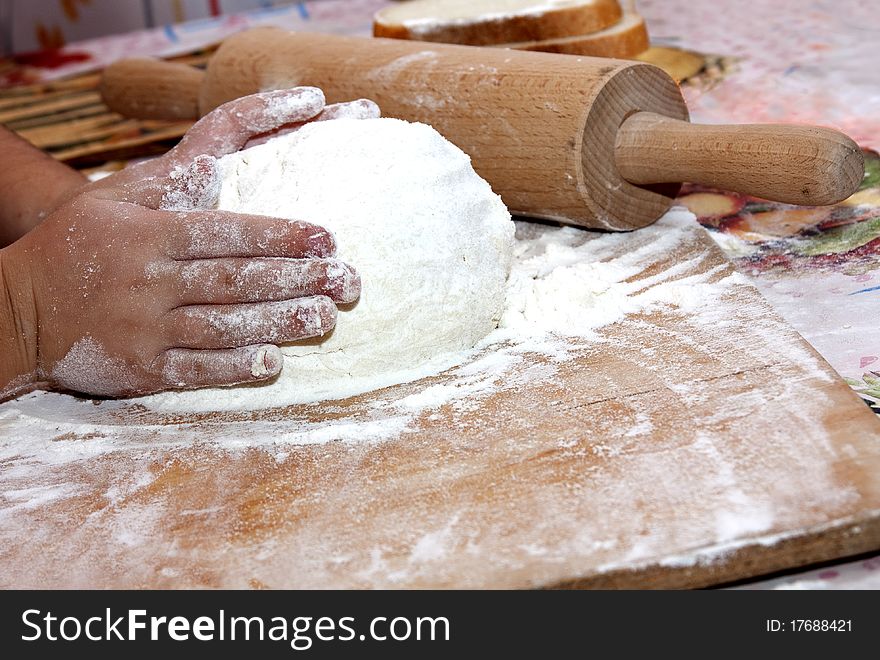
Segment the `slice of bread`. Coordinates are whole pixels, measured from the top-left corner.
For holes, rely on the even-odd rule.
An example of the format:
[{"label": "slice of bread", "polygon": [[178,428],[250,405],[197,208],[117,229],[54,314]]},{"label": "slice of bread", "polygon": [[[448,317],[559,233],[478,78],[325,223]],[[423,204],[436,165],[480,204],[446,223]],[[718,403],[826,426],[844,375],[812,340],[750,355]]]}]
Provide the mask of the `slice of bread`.
[{"label": "slice of bread", "polygon": [[593,33],[614,25],[623,16],[618,0],[411,0],[381,10],[374,15],[373,36],[472,45],[494,45],[506,43],[536,41]]},{"label": "slice of bread", "polygon": [[626,13],[619,23],[609,28],[592,34],[549,40],[503,44],[501,47],[523,50],[627,59],[646,51],[649,47],[649,38],[644,18],[635,13]]}]

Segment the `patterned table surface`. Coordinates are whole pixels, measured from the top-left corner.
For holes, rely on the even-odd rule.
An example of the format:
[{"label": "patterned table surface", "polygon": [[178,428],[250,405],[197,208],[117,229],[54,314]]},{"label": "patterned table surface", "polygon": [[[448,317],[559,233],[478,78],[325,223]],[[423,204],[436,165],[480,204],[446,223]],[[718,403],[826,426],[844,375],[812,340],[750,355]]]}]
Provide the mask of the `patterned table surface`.
[{"label": "patterned table surface", "polygon": [[[817,208],[796,207],[688,186],[679,201],[690,208],[740,270],[751,279],[777,309],[880,415],[880,208],[880,158],[874,150],[880,149],[880,68],[876,64],[880,32],[880,15],[873,0],[776,0],[764,3],[743,3],[732,0],[639,0],[638,7],[647,19],[653,43],[722,56],[727,65],[718,75],[700,77],[683,85],[693,121],[708,123],[791,122],[824,124],[844,130],[866,150],[867,173],[860,192],[841,206]],[[0,84],[49,79],[97,68],[124,55],[169,55],[187,52],[252,25],[273,24],[299,30],[368,34],[372,12],[388,3],[384,0],[321,0],[72,44],[52,61],[29,69],[0,67]],[[748,584],[744,588],[880,588],[880,555],[870,558]]]},{"label": "patterned table surface", "polygon": [[[741,3],[731,0],[697,3],[678,0],[641,0],[638,5],[647,18],[653,42],[736,58],[732,72],[714,86],[683,86],[694,121],[707,123],[798,122],[828,125],[848,132],[866,151],[867,174],[859,193],[842,205],[817,209],[799,208],[695,189],[685,190],[682,201],[700,215],[700,220],[742,272],[748,275],[774,306],[880,414],[880,159],[874,150],[880,149],[880,68],[876,64],[880,32],[880,15],[871,0],[775,0],[771,3]],[[823,588],[880,588],[880,555],[875,557],[750,584],[746,588],[812,589]]]}]

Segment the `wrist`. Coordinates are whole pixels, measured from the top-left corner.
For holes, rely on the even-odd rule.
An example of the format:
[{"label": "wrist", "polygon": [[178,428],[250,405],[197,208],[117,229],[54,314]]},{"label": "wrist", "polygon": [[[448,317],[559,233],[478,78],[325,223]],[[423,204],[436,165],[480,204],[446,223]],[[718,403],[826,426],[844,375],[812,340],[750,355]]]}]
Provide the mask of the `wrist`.
[{"label": "wrist", "polygon": [[37,340],[37,317],[33,292],[28,274],[24,268],[17,264],[10,247],[0,250],[0,353],[3,357],[0,367],[0,401],[17,395],[28,389],[38,381],[37,364],[38,359]]}]

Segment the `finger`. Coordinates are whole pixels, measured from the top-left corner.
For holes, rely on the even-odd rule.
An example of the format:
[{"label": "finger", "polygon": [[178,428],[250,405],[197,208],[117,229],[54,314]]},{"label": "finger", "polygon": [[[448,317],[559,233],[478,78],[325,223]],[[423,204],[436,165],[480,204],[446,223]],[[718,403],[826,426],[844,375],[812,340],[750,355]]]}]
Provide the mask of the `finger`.
[{"label": "finger", "polygon": [[[186,151],[181,144],[171,155],[172,169],[168,176],[145,175],[137,176],[134,165],[130,176],[119,186],[124,192],[123,199],[155,209],[176,210],[182,211],[214,208],[220,193],[221,179],[217,158],[212,155],[202,154],[194,156],[192,162],[186,163]],[[342,118],[357,119],[378,118],[381,114],[378,105],[367,99],[360,99],[352,102],[333,104],[325,107],[320,113],[306,121],[299,121],[247,138],[241,148],[247,148],[261,144],[275,137],[293,132],[313,121],[323,121]],[[175,161],[183,164],[174,166]]]},{"label": "finger", "polygon": [[267,257],[316,258],[331,257],[335,252],[336,246],[332,235],[324,228],[305,222],[223,211],[202,211],[198,212],[164,212],[171,226],[166,231],[166,248],[168,256],[178,260],[203,259],[226,257]]},{"label": "finger", "polygon": [[204,305],[179,307],[171,311],[166,317],[167,339],[173,346],[182,348],[207,349],[231,348],[263,343],[282,344],[324,335],[336,325],[336,306],[328,297],[316,296],[276,302],[230,305]]},{"label": "finger", "polygon": [[281,127],[274,131],[253,138],[248,141],[244,148],[256,146],[276,137],[294,132],[306,125],[313,122],[341,119],[364,119],[379,118],[381,114],[379,107],[375,102],[367,99],[360,99],[352,102],[334,104],[326,106],[319,115],[308,121],[291,124]]},{"label": "finger", "polygon": [[324,107],[325,99],[322,91],[314,87],[297,87],[297,88],[259,93],[237,99],[220,106],[198,121],[187,133],[179,144],[172,152],[172,160],[179,163],[188,163],[197,156],[205,154],[217,157],[238,151],[254,136],[269,132],[286,124],[305,121],[319,114]]},{"label": "finger", "polygon": [[336,259],[298,259],[266,258],[258,259],[228,258],[177,262],[178,270],[174,280],[177,284],[180,305],[234,304],[285,300],[302,297],[323,295],[338,303],[350,303],[356,301],[360,293],[360,277],[352,267]]},{"label": "finger", "polygon": [[280,349],[273,345],[255,345],[236,349],[218,350],[202,350],[170,349],[161,354],[154,367],[157,371],[165,388],[188,389],[211,386],[233,385],[270,379],[280,373],[283,363],[283,359]]},{"label": "finger", "polygon": [[381,115],[380,107],[373,101],[368,99],[359,99],[354,101],[327,105],[313,121],[321,121],[345,118],[348,119],[364,119],[379,118]]}]

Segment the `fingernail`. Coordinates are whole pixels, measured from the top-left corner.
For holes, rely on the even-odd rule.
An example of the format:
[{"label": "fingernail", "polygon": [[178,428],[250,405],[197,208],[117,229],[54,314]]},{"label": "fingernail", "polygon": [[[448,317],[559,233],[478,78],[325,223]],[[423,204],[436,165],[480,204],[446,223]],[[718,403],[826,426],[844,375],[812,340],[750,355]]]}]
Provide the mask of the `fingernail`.
[{"label": "fingernail", "polygon": [[325,103],[325,98],[323,93],[320,89],[312,87],[300,87],[291,89],[261,93],[264,104],[263,112],[253,118],[253,128],[263,131],[267,131],[292,121],[301,121],[317,114],[323,107]]},{"label": "fingernail", "polygon": [[374,102],[368,99],[359,99],[354,101],[327,106],[317,120],[345,119],[347,118],[354,119],[378,118],[381,114],[378,105]]},{"label": "fingernail", "polygon": [[373,101],[369,99],[360,99],[357,101],[361,106],[364,116],[370,118],[379,118],[381,115],[381,111],[378,105]]},{"label": "fingernail", "polygon": [[304,337],[320,337],[324,335],[335,327],[337,308],[331,299],[325,296],[318,296],[311,299],[304,299],[298,311],[297,316],[302,326]]},{"label": "fingernail", "polygon": [[264,379],[278,374],[281,370],[283,358],[279,348],[273,345],[266,345],[258,348],[253,356],[251,368],[251,375],[255,378],[260,379]]},{"label": "fingernail", "polygon": [[361,280],[357,271],[351,266],[344,262],[334,259],[329,259],[327,269],[327,293],[335,302],[346,303],[354,302],[360,296],[361,288]]},{"label": "fingernail", "polygon": [[323,228],[314,227],[314,232],[306,238],[306,243],[305,256],[318,258],[329,257],[336,253],[336,243],[332,234]]}]

